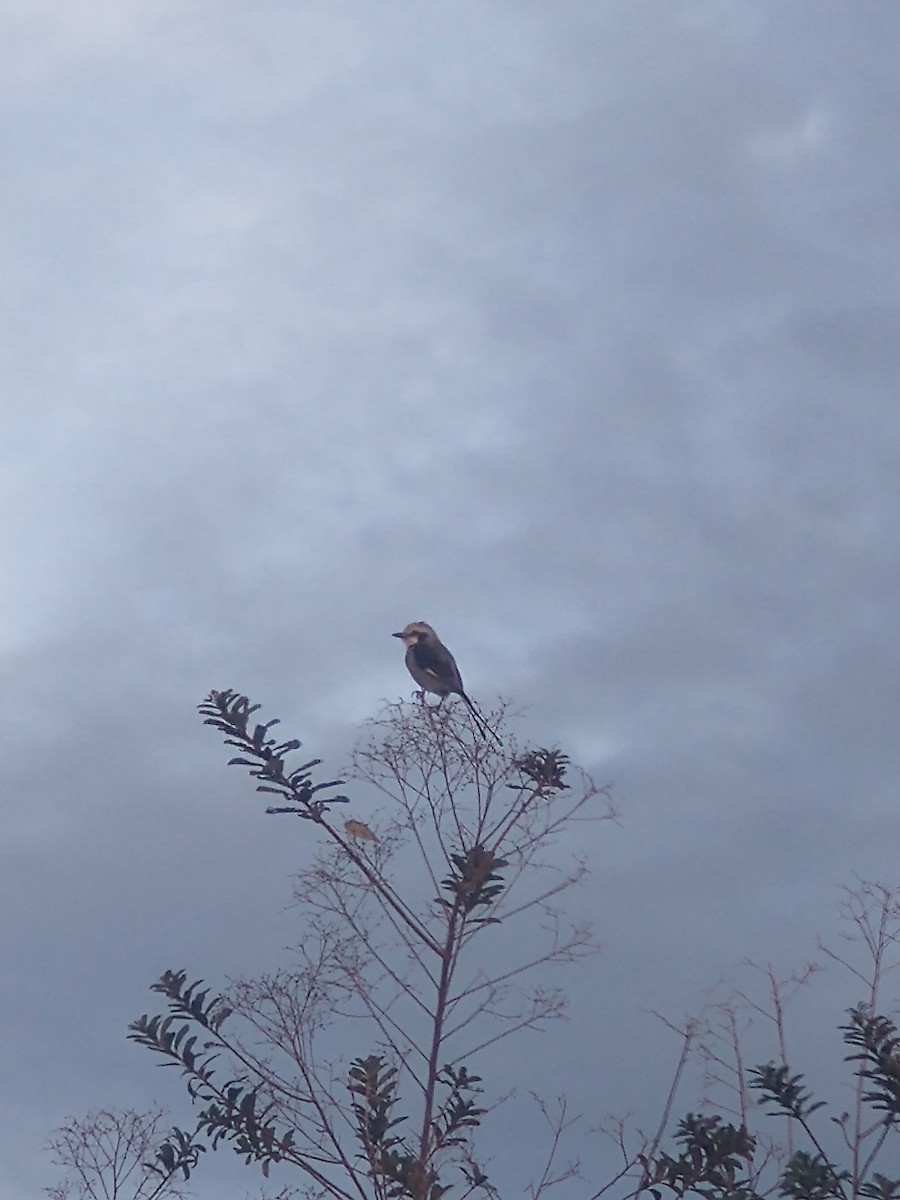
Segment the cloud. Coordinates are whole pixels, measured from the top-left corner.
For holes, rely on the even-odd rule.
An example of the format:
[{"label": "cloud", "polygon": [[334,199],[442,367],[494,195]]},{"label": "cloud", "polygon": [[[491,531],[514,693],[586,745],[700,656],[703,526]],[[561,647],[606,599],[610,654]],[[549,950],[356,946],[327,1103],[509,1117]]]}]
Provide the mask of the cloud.
[{"label": "cloud", "polygon": [[0,1182],[3,1200],[46,1183],[37,1148],[55,1120],[113,1097],[139,1104],[157,1085],[120,1036],[157,972],[182,960],[213,978],[278,961],[289,921],[278,916],[301,847],[226,772],[193,707],[212,686],[246,690],[332,764],[344,761],[358,723],[409,686],[390,633],[411,619],[429,619],[453,648],[470,691],[488,704],[497,691],[526,707],[524,734],[565,746],[615,786],[624,826],[604,834],[584,903],[608,948],[588,991],[644,1037],[637,1007],[689,1004],[745,953],[801,958],[849,876],[895,874],[889,827],[895,774],[896,408],[896,180],[885,123],[895,93],[893,4],[835,8],[827,23],[807,4],[455,8],[136,3],[12,6],[3,17],[14,43],[10,132],[9,407],[2,465],[9,512],[6,729],[10,730],[3,905],[16,919],[9,961],[27,996],[14,995],[14,1158]]}]

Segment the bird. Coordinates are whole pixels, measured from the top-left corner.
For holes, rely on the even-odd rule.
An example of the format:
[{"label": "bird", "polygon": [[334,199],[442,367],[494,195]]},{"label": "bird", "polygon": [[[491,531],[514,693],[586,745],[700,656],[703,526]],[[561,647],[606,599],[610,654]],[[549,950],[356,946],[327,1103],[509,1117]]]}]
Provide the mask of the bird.
[{"label": "bird", "polygon": [[432,627],[424,621],[416,621],[408,624],[403,630],[391,635],[402,640],[406,648],[405,663],[412,677],[423,690],[444,698],[451,694],[459,694],[469,709],[483,738],[488,733],[502,746],[502,740],[486,723],[477,708],[465,692],[460,673],[453,655],[441,641]]}]

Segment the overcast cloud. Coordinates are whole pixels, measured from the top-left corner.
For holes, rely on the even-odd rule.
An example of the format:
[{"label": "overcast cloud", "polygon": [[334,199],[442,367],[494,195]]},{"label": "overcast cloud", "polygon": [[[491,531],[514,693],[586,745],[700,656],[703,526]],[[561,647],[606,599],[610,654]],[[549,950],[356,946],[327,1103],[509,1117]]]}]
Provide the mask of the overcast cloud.
[{"label": "overcast cloud", "polygon": [[[521,736],[561,746],[615,792],[622,827],[600,825],[583,910],[595,919],[605,954],[575,980],[573,1022],[539,1041],[533,1062],[556,1064],[571,1050],[571,1090],[593,1119],[630,1107],[655,1112],[666,1081],[656,1056],[676,1052],[641,1009],[687,1012],[745,956],[795,965],[832,926],[841,886],[861,877],[900,885],[898,774],[898,156],[895,143],[900,10],[894,0],[484,3],[173,0],[9,0],[5,6],[6,411],[3,456],[6,582],[2,872],[4,1057],[0,1200],[32,1198],[57,1177],[41,1148],[50,1129],[71,1113],[161,1099],[186,1116],[178,1082],[125,1040],[125,1024],[154,1003],[146,989],[164,968],[184,966],[214,983],[276,965],[294,931],[289,876],[307,850],[299,831],[265,815],[193,708],[213,686],[245,691],[337,770],[367,716],[411,689],[392,630],[426,618],[456,652],[470,693],[488,701],[499,692],[526,709]],[[253,1191],[252,1171],[224,1160],[196,1178],[200,1198]],[[810,1044],[819,1047],[853,997],[824,982]],[[584,1063],[584,1027],[618,1031]],[[643,1038],[647,1061],[629,1066],[626,1039]]]}]

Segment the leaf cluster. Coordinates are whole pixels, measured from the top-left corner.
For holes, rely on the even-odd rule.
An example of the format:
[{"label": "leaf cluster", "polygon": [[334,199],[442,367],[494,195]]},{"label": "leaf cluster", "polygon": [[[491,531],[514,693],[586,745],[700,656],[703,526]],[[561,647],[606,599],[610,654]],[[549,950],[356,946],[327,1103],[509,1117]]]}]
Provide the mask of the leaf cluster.
[{"label": "leaf cluster", "polygon": [[453,896],[453,902],[438,897],[438,903],[447,908],[461,907],[466,916],[479,907],[490,907],[504,891],[504,882],[498,871],[509,865],[507,860],[497,857],[494,852],[479,843],[464,853],[451,855],[456,871],[441,881],[442,888]]},{"label": "leaf cluster", "polygon": [[514,790],[532,790],[536,787],[540,794],[568,789],[569,785],[564,780],[569,763],[569,757],[557,748],[539,748],[528,752],[516,758],[515,765],[530,783],[507,785]]},{"label": "leaf cluster", "polygon": [[643,1158],[644,1182],[642,1190],[649,1190],[656,1200],[662,1200],[662,1185],[679,1197],[694,1194],[714,1200],[756,1200],[757,1194],[745,1176],[757,1143],[745,1128],[722,1122],[720,1117],[689,1114],[678,1125],[673,1139],[683,1148],[676,1157],[663,1152],[653,1162]]},{"label": "leaf cluster", "polygon": [[786,1165],[779,1182],[779,1193],[794,1200],[837,1200],[844,1196],[843,1186],[850,1178],[849,1172],[837,1170],[831,1162],[822,1154],[799,1150],[792,1155]]},{"label": "leaf cluster", "polygon": [[486,1110],[478,1105],[473,1097],[483,1090],[477,1086],[481,1081],[480,1076],[470,1075],[465,1066],[456,1068],[446,1064],[438,1076],[439,1083],[447,1087],[448,1092],[432,1124],[435,1146],[439,1149],[466,1144],[465,1132],[478,1126]]},{"label": "leaf cluster", "polygon": [[824,1106],[824,1101],[813,1101],[811,1094],[803,1086],[803,1075],[799,1073],[791,1074],[788,1065],[771,1063],[750,1069],[750,1086],[762,1093],[761,1103],[772,1105],[783,1114],[802,1122],[806,1121],[812,1114]]},{"label": "leaf cluster", "polygon": [[[351,1106],[356,1123],[356,1131],[371,1177],[377,1181],[386,1200],[438,1200],[450,1187],[440,1181],[437,1165],[439,1151],[466,1145],[469,1132],[478,1126],[485,1110],[478,1105],[472,1095],[479,1092],[480,1077],[469,1075],[466,1068],[445,1066],[439,1074],[438,1082],[447,1088],[447,1093],[431,1124],[433,1152],[426,1161],[410,1149],[408,1142],[394,1131],[407,1119],[393,1114],[399,1099],[398,1072],[378,1054],[354,1060],[350,1068],[348,1086],[352,1097]],[[471,1187],[489,1188],[487,1176],[471,1163],[465,1174]]]},{"label": "leaf cluster", "polygon": [[216,1035],[232,1011],[221,996],[209,997],[209,988],[202,988],[202,979],[188,984],[186,971],[167,971],[151,989],[163,994],[168,1001],[169,1015],[142,1016],[129,1025],[129,1039],[164,1056],[170,1063],[180,1067],[192,1099],[205,1102],[207,1106],[198,1116],[196,1130],[192,1135],[176,1128],[156,1153],[159,1164],[171,1173],[173,1162],[188,1179],[200,1150],[205,1149],[196,1139],[205,1134],[213,1150],[223,1141],[230,1142],[235,1152],[243,1156],[246,1162],[259,1162],[266,1177],[272,1162],[279,1162],[290,1153],[295,1135],[291,1129],[281,1130],[271,1118],[273,1103],[260,1103],[259,1090],[235,1078],[220,1085],[213,1067],[221,1047]]},{"label": "leaf cluster", "polygon": [[180,1171],[185,1181],[189,1180],[192,1171],[198,1165],[200,1154],[206,1152],[206,1147],[197,1141],[194,1136],[174,1126],[168,1137],[156,1150],[155,1161],[145,1164],[147,1169],[160,1176],[163,1181],[167,1181]]},{"label": "leaf cluster", "polygon": [[300,739],[291,739],[280,743],[269,735],[270,728],[281,722],[276,718],[250,727],[250,718],[261,706],[251,703],[247,697],[227,689],[223,691],[213,690],[198,707],[205,723],[225,733],[225,743],[238,748],[243,753],[228,760],[228,765],[241,765],[250,768],[249,775],[262,781],[256,788],[257,792],[271,793],[291,802],[288,806],[269,807],[267,813],[291,813],[305,819],[319,822],[332,804],[349,802],[349,798],[342,795],[313,799],[319,792],[341,786],[342,779],[313,783],[311,773],[323,760],[316,758],[288,771],[286,767],[286,756],[301,747]]},{"label": "leaf cluster", "polygon": [[856,1048],[856,1053],[848,1055],[846,1060],[861,1062],[860,1075],[874,1086],[863,1097],[875,1110],[884,1111],[886,1125],[900,1124],[900,1038],[895,1024],[886,1017],[871,1014],[865,1006],[860,1005],[850,1010],[850,1021],[841,1027],[846,1045]]}]

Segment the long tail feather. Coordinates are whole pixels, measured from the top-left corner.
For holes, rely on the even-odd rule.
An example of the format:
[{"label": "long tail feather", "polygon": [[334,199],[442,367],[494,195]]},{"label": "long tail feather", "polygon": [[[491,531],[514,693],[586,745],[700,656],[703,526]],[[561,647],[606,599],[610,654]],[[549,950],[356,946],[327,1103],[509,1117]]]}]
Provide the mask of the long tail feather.
[{"label": "long tail feather", "polygon": [[467,705],[483,739],[488,734],[496,741],[499,746],[503,745],[502,739],[499,736],[487,723],[475,705],[470,699],[465,692],[460,692],[460,694]]}]

